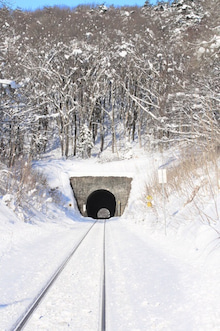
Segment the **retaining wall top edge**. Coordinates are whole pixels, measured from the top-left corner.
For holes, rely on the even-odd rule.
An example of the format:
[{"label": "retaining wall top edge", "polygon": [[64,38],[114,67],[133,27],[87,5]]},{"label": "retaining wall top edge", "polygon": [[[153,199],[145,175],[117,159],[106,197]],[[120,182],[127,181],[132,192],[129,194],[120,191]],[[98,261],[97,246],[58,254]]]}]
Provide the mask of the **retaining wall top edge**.
[{"label": "retaining wall top edge", "polygon": [[121,176],[117,175],[118,176],[110,175],[97,175],[99,176],[93,175],[77,175],[75,176],[76,175],[68,177],[71,179],[72,178],[122,178],[133,179],[133,176],[124,176],[126,175]]}]

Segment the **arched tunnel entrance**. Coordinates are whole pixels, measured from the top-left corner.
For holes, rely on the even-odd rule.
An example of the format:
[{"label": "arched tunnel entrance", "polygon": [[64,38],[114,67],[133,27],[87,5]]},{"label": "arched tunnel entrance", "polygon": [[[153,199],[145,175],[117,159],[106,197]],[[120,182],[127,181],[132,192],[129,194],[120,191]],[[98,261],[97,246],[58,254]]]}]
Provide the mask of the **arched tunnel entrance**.
[{"label": "arched tunnel entrance", "polygon": [[102,189],[100,189],[91,193],[87,199],[86,205],[87,215],[95,219],[101,219],[113,217],[115,215],[116,205],[116,201],[115,197],[110,191]]},{"label": "arched tunnel entrance", "polygon": [[97,218],[107,218],[115,216],[121,216],[124,212],[126,205],[127,205],[130,192],[132,179],[131,177],[107,176],[82,176],[78,177],[70,177],[70,184],[73,190],[74,196],[78,209],[82,216],[87,217],[87,216]]}]

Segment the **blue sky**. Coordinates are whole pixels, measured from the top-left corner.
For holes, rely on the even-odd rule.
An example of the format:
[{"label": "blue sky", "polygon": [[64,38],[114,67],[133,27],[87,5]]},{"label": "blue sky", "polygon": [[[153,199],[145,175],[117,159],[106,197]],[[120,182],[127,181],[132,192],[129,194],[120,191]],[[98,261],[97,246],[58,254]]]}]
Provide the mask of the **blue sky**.
[{"label": "blue sky", "polygon": [[[74,7],[78,5],[89,4],[102,4],[118,6],[125,5],[133,6],[134,5],[143,6],[145,2],[145,0],[105,0],[107,1],[101,0],[38,0],[34,1],[26,0],[10,0],[6,1],[10,4],[10,7],[14,9],[19,8],[23,10],[34,10],[38,8],[42,8],[45,6],[52,6],[56,5],[60,6],[63,5],[71,7]],[[150,3],[155,4],[157,0],[150,0]]]}]

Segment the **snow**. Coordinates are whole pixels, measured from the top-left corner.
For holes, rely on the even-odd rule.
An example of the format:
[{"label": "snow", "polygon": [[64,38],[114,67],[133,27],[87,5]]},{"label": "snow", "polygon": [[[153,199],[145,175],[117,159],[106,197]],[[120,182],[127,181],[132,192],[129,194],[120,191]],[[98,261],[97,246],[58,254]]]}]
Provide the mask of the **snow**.
[{"label": "snow", "polygon": [[[71,330],[98,330],[99,320],[99,316],[98,311],[100,302],[99,301],[101,296],[100,289],[100,282],[102,275],[102,265],[100,262],[102,258],[102,249],[103,241],[101,240],[103,235],[103,221],[95,226],[89,234],[89,238],[88,242],[82,244],[68,265],[60,276],[50,292],[48,293],[47,298],[38,309],[24,330],[43,330],[46,325],[48,330],[54,330],[54,326],[60,330],[68,329]],[[81,311],[80,315],[71,313]],[[92,295],[88,295],[88,293],[92,293]]]},{"label": "snow", "polygon": [[214,39],[214,43],[212,43],[210,47],[212,49],[216,49],[214,48],[219,49],[220,45],[220,36],[214,36],[216,37],[212,39]]},{"label": "snow", "polygon": [[[215,196],[207,198],[201,207],[208,218],[201,217],[201,212],[194,210],[191,203],[186,205],[172,192],[166,207],[166,232],[165,227],[162,200],[159,214],[155,215],[154,208],[148,208],[145,200],[146,192],[146,185],[161,165],[175,162],[176,155],[163,155],[163,159],[159,153],[148,153],[142,150],[137,150],[131,154],[129,159],[111,161],[109,157],[93,157],[87,160],[81,160],[76,158],[65,160],[59,158],[53,153],[34,163],[34,167],[45,174],[51,188],[58,188],[62,195],[62,204],[55,205],[49,198],[47,202],[47,210],[44,214],[39,212],[26,223],[19,219],[13,210],[13,197],[9,195],[0,198],[0,330],[9,330],[35,297],[93,222],[90,218],[83,218],[78,212],[69,181],[70,176],[127,176],[133,178],[131,191],[127,207],[122,217],[109,219],[106,225],[106,254],[107,272],[106,276],[107,292],[106,297],[107,313],[106,317],[107,329],[111,331],[143,330],[184,331],[215,331],[220,330],[220,312],[219,308],[220,286],[220,266],[219,223],[218,210],[220,203],[220,193],[215,191]],[[68,267],[33,317],[25,330],[98,330],[97,311],[99,304],[97,300],[100,296],[99,282],[101,277],[100,260],[103,224],[100,222],[82,251]],[[151,203],[159,203],[153,199]]]},{"label": "snow", "polygon": [[8,86],[11,86],[12,89],[16,89],[17,88],[17,84],[12,80],[4,79],[0,79],[0,86],[1,84],[4,88]]},{"label": "snow", "polygon": [[83,53],[84,52],[80,49],[76,49],[73,51],[73,55],[79,55]]},{"label": "snow", "polygon": [[128,52],[124,50],[122,51],[118,54],[122,57],[126,57],[127,53]]}]

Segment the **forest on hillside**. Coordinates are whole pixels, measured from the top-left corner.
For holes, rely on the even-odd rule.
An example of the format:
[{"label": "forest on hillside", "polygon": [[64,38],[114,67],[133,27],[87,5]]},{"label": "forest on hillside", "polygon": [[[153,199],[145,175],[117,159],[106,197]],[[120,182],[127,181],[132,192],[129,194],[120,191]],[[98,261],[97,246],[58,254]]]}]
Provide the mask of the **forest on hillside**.
[{"label": "forest on hillside", "polygon": [[217,0],[177,0],[172,2],[162,2],[152,5],[146,0],[144,7],[132,7],[80,6],[73,8],[46,7],[35,11],[12,10],[4,4],[0,8],[0,161],[10,167],[20,158],[33,159],[58,146],[62,156],[67,158],[71,156],[90,157],[94,144],[100,153],[110,144],[114,154],[127,142],[134,142],[149,150],[161,146],[165,148],[181,142],[202,147],[202,149],[215,149],[219,147],[220,127],[220,87],[219,83],[220,73],[220,7]]}]

